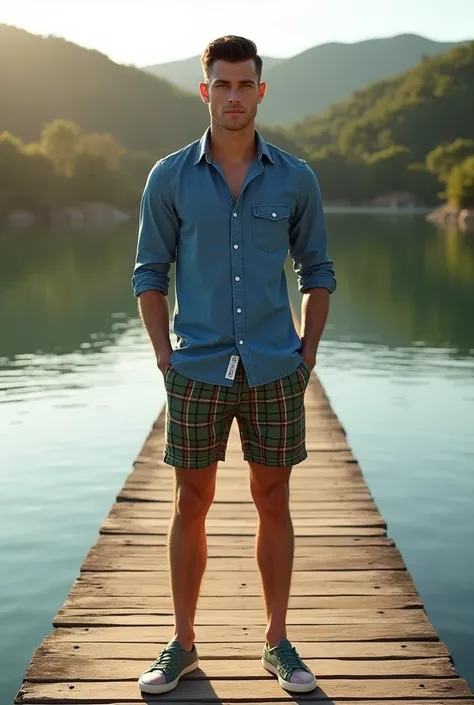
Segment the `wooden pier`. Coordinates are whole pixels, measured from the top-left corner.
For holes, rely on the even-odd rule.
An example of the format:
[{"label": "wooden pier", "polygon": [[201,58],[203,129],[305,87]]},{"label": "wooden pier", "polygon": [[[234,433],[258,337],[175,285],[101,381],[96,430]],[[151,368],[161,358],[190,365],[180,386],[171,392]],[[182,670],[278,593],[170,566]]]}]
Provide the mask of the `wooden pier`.
[{"label": "wooden pier", "polygon": [[165,411],[158,419],[84,563],[63,607],[54,619],[54,627],[34,653],[15,703],[95,704],[110,703],[116,705],[143,702],[178,703],[261,703],[319,701],[349,705],[403,705],[474,705],[474,695],[455,670],[448,651],[429,622],[416,589],[376,507],[342,429],[315,374],[306,391],[308,460],[294,468],[291,484],[291,501],[296,539],[296,552],[288,624],[288,635],[318,677],[319,688],[305,696],[285,694],[274,677],[263,671],[260,661],[265,625],[260,583],[254,556],[255,511],[248,488],[248,477],[235,422],[231,431],[226,462],[219,465],[216,499],[207,520],[209,557],[198,607],[196,632],[201,669],[183,678],[176,690],[160,696],[142,696],[137,685],[138,676],[155,658],[172,634],[173,617],[167,568],[166,540],[172,503],[173,469],[159,461],[164,439]]}]

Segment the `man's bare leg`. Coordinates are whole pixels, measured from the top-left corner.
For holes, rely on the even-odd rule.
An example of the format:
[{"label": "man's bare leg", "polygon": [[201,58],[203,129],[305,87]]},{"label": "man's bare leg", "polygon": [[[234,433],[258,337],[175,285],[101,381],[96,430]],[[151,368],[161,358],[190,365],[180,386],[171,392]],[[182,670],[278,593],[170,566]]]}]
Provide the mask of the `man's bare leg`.
[{"label": "man's bare leg", "polygon": [[267,620],[266,639],[270,648],[286,637],[286,620],[293,565],[294,547],[294,537],[292,521],[289,508],[289,482],[291,467],[277,468],[250,463],[250,488],[258,513],[258,523],[256,541],[256,557],[261,576]]},{"label": "man's bare leg", "polygon": [[217,463],[206,468],[194,469],[175,468],[175,500],[168,541],[168,550],[175,620],[175,629],[173,639],[179,641],[184,649],[191,650],[195,639],[194,622],[200,587],[207,560],[207,542],[205,530],[205,520],[214,497]]}]

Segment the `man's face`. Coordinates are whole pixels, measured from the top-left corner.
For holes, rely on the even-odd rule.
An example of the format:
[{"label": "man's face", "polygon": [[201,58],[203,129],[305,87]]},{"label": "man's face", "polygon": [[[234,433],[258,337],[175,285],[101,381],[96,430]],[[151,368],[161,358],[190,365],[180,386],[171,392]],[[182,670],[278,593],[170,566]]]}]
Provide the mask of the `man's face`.
[{"label": "man's face", "polygon": [[209,105],[210,114],[214,121],[224,128],[230,130],[242,130],[254,120],[257,112],[257,106],[262,102],[266,87],[265,83],[259,81],[253,59],[236,63],[232,63],[222,60],[215,61],[209,74],[208,81],[200,83],[200,91],[203,101]]}]

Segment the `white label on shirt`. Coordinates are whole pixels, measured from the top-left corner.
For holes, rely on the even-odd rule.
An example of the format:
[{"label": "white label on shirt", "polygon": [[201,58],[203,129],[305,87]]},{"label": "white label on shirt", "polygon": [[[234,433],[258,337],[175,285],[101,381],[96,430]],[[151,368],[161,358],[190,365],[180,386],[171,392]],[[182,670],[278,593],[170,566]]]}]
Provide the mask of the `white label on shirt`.
[{"label": "white label on shirt", "polygon": [[225,377],[225,378],[233,380],[235,377],[237,366],[240,358],[236,355],[232,355],[229,363]]}]

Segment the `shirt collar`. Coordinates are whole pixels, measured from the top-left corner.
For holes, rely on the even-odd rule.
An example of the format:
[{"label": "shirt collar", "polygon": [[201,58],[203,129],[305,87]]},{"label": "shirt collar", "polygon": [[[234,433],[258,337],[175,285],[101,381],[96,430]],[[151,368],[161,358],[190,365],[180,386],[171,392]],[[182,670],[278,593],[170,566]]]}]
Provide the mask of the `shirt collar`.
[{"label": "shirt collar", "polygon": [[[210,141],[211,129],[209,126],[198,143],[197,142],[195,157],[193,165],[198,165],[204,156],[209,163],[210,161]],[[264,155],[271,163],[275,163],[269,146],[261,136],[259,132],[256,129],[257,151],[257,156],[260,161]]]}]

